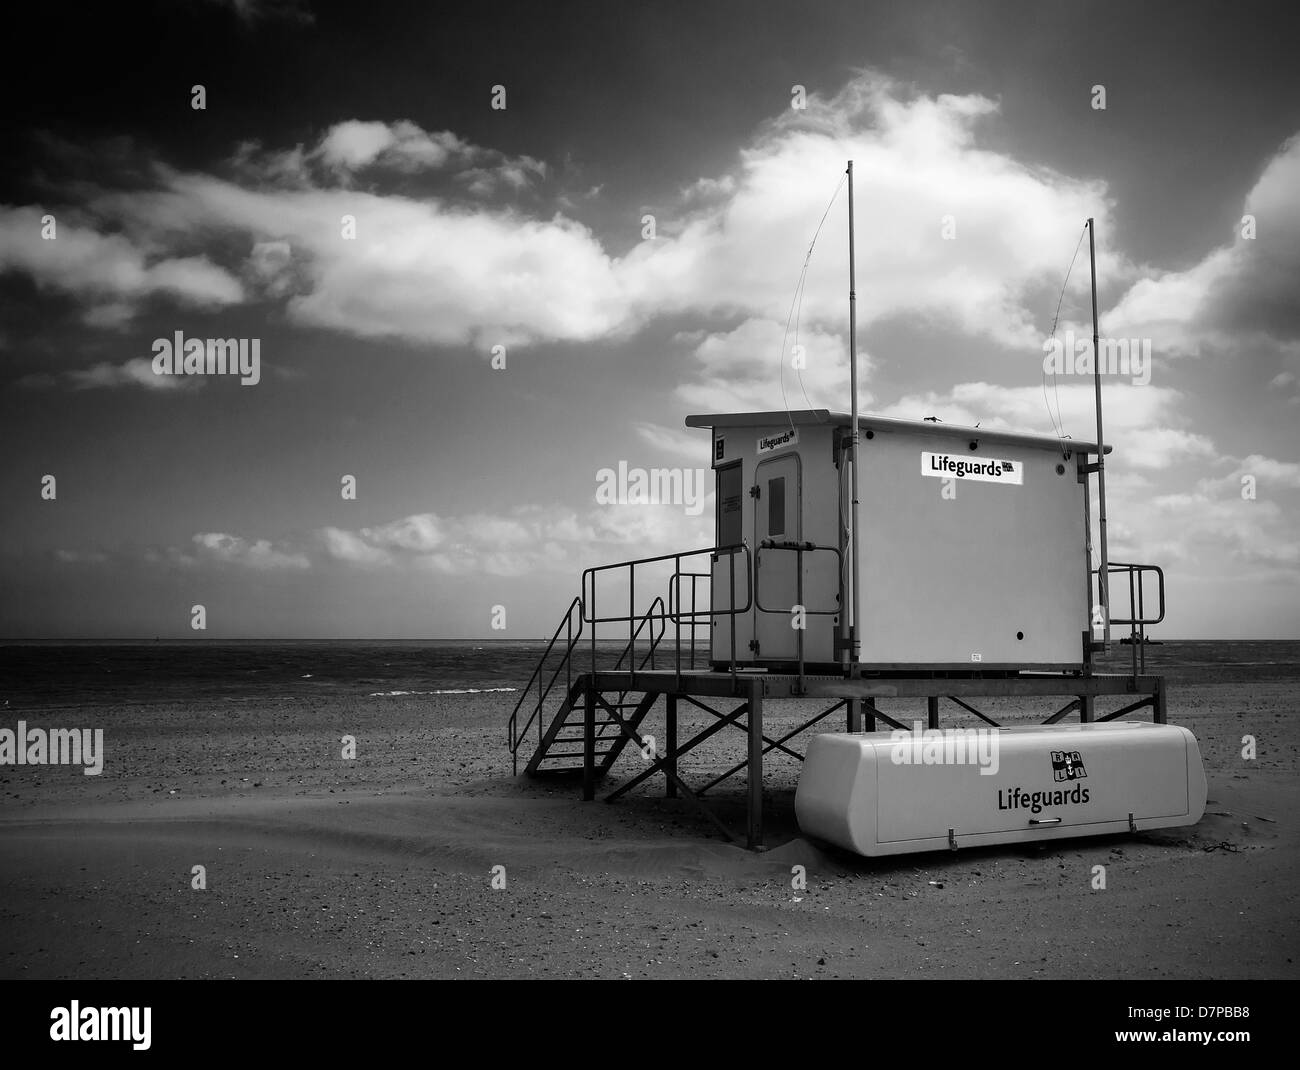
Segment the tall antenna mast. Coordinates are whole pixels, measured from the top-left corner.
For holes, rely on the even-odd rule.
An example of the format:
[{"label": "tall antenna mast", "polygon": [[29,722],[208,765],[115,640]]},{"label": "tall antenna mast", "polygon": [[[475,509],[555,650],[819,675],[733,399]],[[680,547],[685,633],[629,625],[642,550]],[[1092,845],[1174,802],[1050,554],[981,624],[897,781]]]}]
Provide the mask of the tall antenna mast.
[{"label": "tall antenna mast", "polygon": [[859,427],[856,334],[856,279],[855,264],[853,163],[850,159],[847,166],[848,185],[849,261],[850,289],[849,293],[850,335],[851,419],[852,467],[850,529],[849,544],[851,555],[851,623],[849,628],[850,674],[857,677],[859,671],[859,624],[860,618],[859,580],[860,556],[857,544],[859,533],[859,470],[858,459]]},{"label": "tall antenna mast", "polygon": [[[1090,217],[1087,221],[1089,233],[1092,295],[1093,347],[1096,416],[1097,458],[1096,470],[1098,475],[1100,562],[1098,577],[1099,606],[1104,627],[1103,644],[1108,647],[1110,639],[1110,617],[1109,613],[1106,496],[1104,464],[1105,450],[1103,432],[1101,378],[1097,298],[1094,219]],[[1095,611],[1089,623],[1096,619]]]}]

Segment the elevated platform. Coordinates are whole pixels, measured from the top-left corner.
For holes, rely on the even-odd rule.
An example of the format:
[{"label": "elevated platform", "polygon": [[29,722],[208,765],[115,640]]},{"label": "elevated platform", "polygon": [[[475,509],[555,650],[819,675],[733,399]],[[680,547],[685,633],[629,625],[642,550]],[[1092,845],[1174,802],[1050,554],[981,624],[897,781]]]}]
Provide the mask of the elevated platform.
[{"label": "elevated platform", "polygon": [[864,699],[945,696],[1071,696],[1142,695],[1159,700],[1156,719],[1164,721],[1164,678],[1148,675],[1019,672],[965,674],[947,673],[885,673],[849,678],[839,675],[780,674],[757,670],[718,671],[647,669],[643,670],[599,671],[588,675],[598,689],[723,697],[748,697],[756,685],[766,698],[815,698]]},{"label": "elevated platform", "polygon": [[[747,784],[747,825],[743,839],[751,849],[763,846],[764,757],[774,749],[801,762],[805,756],[789,747],[790,742],[842,708],[849,733],[875,732],[878,722],[898,730],[912,729],[875,707],[875,699],[925,698],[927,728],[940,729],[941,701],[946,700],[993,727],[1003,727],[965,700],[983,697],[1068,697],[1068,701],[1040,723],[1053,726],[1077,710],[1081,723],[1109,721],[1148,707],[1156,723],[1167,720],[1164,678],[1153,676],[1028,673],[950,675],[921,674],[860,677],[791,675],[739,670],[735,672],[641,669],[596,671],[575,675],[546,731],[538,719],[539,742],[526,770],[531,776],[559,772],[581,773],[584,800],[594,800],[598,785],[630,743],[645,757],[645,767],[606,797],[611,803],[656,775],[664,777],[667,797],[681,797],[698,808],[729,841],[739,839],[702,801],[705,793],[743,770]],[[693,788],[678,775],[678,760],[726,727],[747,733],[747,757],[707,783]],[[764,733],[764,701],[830,699],[833,704],[775,740]],[[713,716],[714,722],[685,742],[678,739],[678,706],[683,701]],[[661,697],[665,706],[662,749],[647,740],[640,730]],[[1097,717],[1096,700],[1115,696],[1132,700]],[[700,700],[718,698],[740,700],[731,710],[716,709]]]},{"label": "elevated platform", "polygon": [[[877,707],[878,700],[925,700],[926,727],[939,730],[946,703],[996,729],[1004,727],[975,704],[982,698],[1048,699],[1041,726],[1055,726],[1074,713],[1080,723],[1107,722],[1144,709],[1156,724],[1166,723],[1165,679],[1146,674],[1140,645],[1135,646],[1130,674],[1093,673],[1091,652],[1099,648],[1081,631],[1082,660],[1069,666],[983,664],[976,668],[860,662],[833,673],[800,657],[792,673],[786,661],[771,661],[765,669],[743,664],[731,629],[730,656],[718,668],[716,642],[700,647],[695,633],[722,619],[758,610],[753,573],[745,566],[749,596],[743,603],[733,596],[724,608],[696,609],[694,584],[710,575],[683,568],[683,559],[720,553],[734,556],[734,548],[719,546],[590,569],[583,576],[583,596],[573,598],[521,693],[507,725],[507,741],[516,773],[524,751],[527,775],[580,774],[584,799],[594,799],[599,785],[631,743],[644,759],[633,775],[605,796],[611,803],[658,775],[664,779],[666,795],[693,804],[727,838],[759,849],[763,844],[764,757],[775,750],[802,763],[806,755],[790,746],[795,738],[821,724],[819,731],[874,732],[879,726],[908,731],[913,729]],[[673,570],[667,597],[655,597],[643,611],[636,609],[635,584],[628,577],[626,612],[596,611],[595,574],[667,561]],[[704,784],[688,786],[678,772],[678,760],[726,728],[747,734],[746,757]],[[743,771],[746,781],[747,822],[743,837],[735,835],[702,800],[713,788]],[[764,732],[764,702],[824,700],[826,707],[775,739]],[[1130,617],[1135,644],[1140,643],[1147,622],[1135,573],[1148,566],[1114,565],[1130,576]],[[683,702],[713,718],[688,740],[678,740],[678,708]],[[598,644],[596,629],[601,624],[628,628],[622,652]],[[641,729],[662,698],[665,719],[651,737]],[[585,631],[591,650],[581,666],[575,656]],[[826,720],[842,709],[845,717],[837,724]],[[1164,603],[1161,579],[1160,619]]]}]

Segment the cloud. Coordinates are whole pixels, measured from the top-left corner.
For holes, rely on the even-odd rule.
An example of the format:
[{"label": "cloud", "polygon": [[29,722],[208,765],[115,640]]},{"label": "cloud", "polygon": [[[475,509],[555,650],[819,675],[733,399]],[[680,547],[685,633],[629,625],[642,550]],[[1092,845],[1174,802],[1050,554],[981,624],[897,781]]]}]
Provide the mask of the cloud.
[{"label": "cloud", "polygon": [[[490,346],[546,339],[591,340],[621,328],[620,298],[606,257],[587,228],[559,216],[549,221],[528,220],[507,209],[462,209],[436,198],[424,200],[339,189],[251,189],[206,175],[168,173],[164,190],[104,202],[102,207],[125,215],[129,225],[161,240],[165,233],[203,229],[243,234],[254,273],[275,283],[287,244],[295,277],[286,306],[288,317],[301,325],[328,328],[356,336],[394,338],[421,344]],[[341,222],[346,215],[355,220],[355,241],[343,237]],[[267,264],[270,249],[282,250]]]},{"label": "cloud", "polygon": [[[895,316],[920,316],[1017,346],[1037,343],[1031,299],[1046,278],[1055,279],[1083,216],[1109,213],[1104,186],[1030,166],[979,145],[979,126],[998,106],[983,96],[925,95],[878,74],[863,73],[832,97],[810,96],[806,112],[786,112],[761,126],[728,172],[700,178],[654,211],[659,236],[614,257],[588,228],[557,211],[528,213],[499,199],[532,186],[549,173],[543,162],[470,144],[450,131],[426,131],[411,121],[350,120],[332,125],[313,145],[279,149],[240,145],[226,177],[153,166],[153,188],[101,193],[88,206],[104,232],[82,235],[88,252],[136,266],[93,271],[94,254],[50,266],[33,249],[11,264],[76,293],[94,291],[94,282],[128,306],[151,289],[216,304],[269,295],[283,297],[293,321],[364,337],[394,337],[418,344],[479,345],[625,338],[653,318],[686,313],[783,324],[808,246],[847,159],[854,158],[858,184],[872,195],[861,203],[858,224],[859,310],[862,326]],[[839,193],[807,275],[801,322],[808,331],[843,331],[846,274],[843,191]],[[215,235],[244,251],[251,293],[229,272],[192,255]],[[283,284],[268,255],[288,244],[295,279]],[[340,234],[344,215],[356,219],[355,241]],[[943,220],[955,219],[956,240],[943,240]],[[1115,258],[1108,278],[1127,269]]]},{"label": "cloud", "polygon": [[[1064,262],[1087,215],[1109,232],[1112,207],[1104,182],[1072,178],[988,147],[983,133],[999,104],[978,94],[928,94],[874,72],[862,72],[832,96],[811,95],[806,111],[785,110],[759,127],[723,173],[699,177],[651,210],[660,235],[614,256],[598,235],[560,210],[526,209],[501,197],[537,187],[550,174],[544,162],[472,144],[451,131],[428,131],[411,121],[344,120],[327,128],[314,143],[278,149],[245,143],[221,175],[150,165],[147,188],[102,190],[61,223],[59,242],[40,242],[36,207],[0,209],[0,251],[0,269],[28,272],[41,286],[82,297],[87,318],[101,326],[125,326],[148,298],[165,297],[197,308],[223,308],[246,301],[277,302],[290,322],[364,338],[399,340],[415,346],[488,348],[558,342],[624,341],[654,319],[674,319],[704,328],[678,338],[693,362],[676,395],[683,406],[713,410],[818,406],[841,408],[847,378],[845,200],[842,188],[825,214],[847,158],[865,196],[858,206],[858,307],[860,328],[904,319],[912,330],[934,327],[1038,357]],[[1300,180],[1300,148],[1292,140],[1266,168],[1245,202],[1259,217],[1259,237],[1216,250],[1188,271],[1159,274],[1105,247],[1100,251],[1102,279],[1128,289],[1104,319],[1109,334],[1154,336],[1157,357],[1254,334],[1293,348],[1273,350],[1300,370],[1300,346],[1287,310],[1300,255],[1300,215],[1286,193]],[[825,219],[804,279],[798,321],[807,366],[797,375],[785,330],[810,240]],[[1205,447],[1178,427],[1147,438],[1153,458]],[[862,405],[872,404],[873,362],[862,354]],[[1087,272],[1074,272],[1075,291],[1086,289]],[[343,219],[355,222],[355,239],[343,235]],[[551,204],[574,203],[558,189]]]},{"label": "cloud", "polygon": [[382,548],[370,544],[360,535],[333,527],[327,527],[320,530],[320,539],[326,553],[333,559],[358,565],[377,565],[390,563],[392,559],[390,554]]},{"label": "cloud", "polygon": [[[1030,300],[1061,274],[1064,251],[1073,247],[1085,216],[1108,220],[1111,209],[1104,184],[1074,179],[979,146],[980,124],[997,111],[997,103],[981,96],[925,95],[881,75],[867,71],[830,97],[809,96],[807,111],[789,110],[764,125],[745,149],[733,174],[695,184],[680,205],[666,205],[657,217],[662,238],[635,247],[618,267],[633,301],[655,310],[692,310],[784,322],[804,256],[847,160],[854,160],[857,191],[870,193],[857,204],[858,313],[861,326],[908,314],[1014,346],[1038,345],[1042,331],[1031,311],[1045,302]],[[847,298],[846,201],[841,189],[828,216],[808,272],[803,303],[805,324],[843,329]],[[1113,254],[1103,256],[1110,277],[1126,276],[1132,269]],[[950,218],[956,237],[945,241],[943,224]]]},{"label": "cloud", "polygon": [[[1161,470],[1183,462],[1213,460],[1220,455],[1209,438],[1180,427],[1185,395],[1169,387],[1131,385],[1121,380],[1105,385],[1105,438],[1114,451],[1107,468]],[[933,416],[947,423],[1046,434],[1056,434],[1041,386],[1011,388],[985,382],[960,383],[948,391],[909,395],[874,410],[878,415],[918,421]],[[1065,382],[1046,390],[1055,414],[1058,400],[1062,430],[1068,438],[1095,442],[1095,402],[1091,380],[1084,382]],[[1198,464],[1197,473],[1204,473],[1204,467]]]},{"label": "cloud", "polygon": [[[1114,449],[1106,461],[1111,560],[1153,561],[1167,568],[1172,592],[1183,583],[1221,576],[1293,582],[1300,579],[1300,559],[1294,539],[1296,503],[1290,492],[1300,489],[1300,465],[1257,455],[1241,458],[1224,455],[1209,438],[1181,427],[1185,396],[1169,387],[1120,385],[1106,386],[1105,438]],[[1006,388],[986,383],[963,383],[944,393],[915,394],[878,410],[881,415],[915,420],[932,414],[949,423],[1052,434],[1040,388]],[[1080,440],[1093,439],[1094,403],[1091,385],[1067,384],[1059,386],[1061,412],[1065,428]],[[1257,480],[1257,500],[1242,498],[1241,476],[1250,474]]]},{"label": "cloud", "polygon": [[88,368],[66,370],[57,374],[35,373],[20,378],[15,382],[18,386],[37,389],[53,387],[63,383],[79,390],[103,388],[136,387],[159,392],[176,392],[201,388],[204,377],[161,375],[154,373],[151,360],[143,357],[130,359],[119,365],[108,362],[99,362]]},{"label": "cloud", "polygon": [[506,191],[518,193],[547,178],[547,164],[527,155],[515,157],[464,140],[450,130],[426,131],[411,120],[384,121],[351,119],[335,123],[324,132],[313,146],[297,145],[290,149],[267,149],[254,140],[239,144],[230,163],[238,176],[264,183],[301,188],[351,187],[360,177],[373,181],[396,176],[450,176],[458,186],[480,199]]},{"label": "cloud", "polygon": [[169,548],[147,551],[144,559],[151,564],[190,569],[206,565],[234,565],[260,571],[303,571],[321,566],[391,570],[398,573],[509,578],[543,574],[566,577],[575,583],[584,568],[596,563],[712,545],[712,519],[707,507],[701,516],[688,516],[680,505],[610,505],[581,511],[558,506],[522,505],[504,514],[474,513],[448,517],[425,512],[353,530],[325,526],[301,540],[252,538],[222,533],[197,533],[191,549]]},{"label": "cloud", "polygon": [[451,132],[428,134],[413,123],[404,121],[389,125],[382,122],[351,120],[334,125],[322,138],[314,154],[328,166],[338,172],[353,172],[381,162],[398,170],[408,170],[443,167],[455,152],[464,151],[464,143]]},{"label": "cloud", "polygon": [[1287,140],[1265,166],[1260,177],[1244,199],[1241,215],[1254,217],[1255,238],[1244,237],[1245,223],[1236,222],[1233,241],[1210,251],[1201,261],[1184,271],[1156,272],[1136,282],[1104,318],[1109,334],[1153,337],[1160,355],[1197,355],[1222,351],[1239,352],[1244,340],[1264,341],[1295,357],[1300,350],[1300,303],[1294,299],[1300,282],[1300,201],[1294,194],[1300,186],[1300,138],[1299,134]]},{"label": "cloud", "polygon": [[1269,578],[1290,582],[1300,581],[1300,546],[1296,543],[1288,512],[1272,499],[1246,500],[1232,489],[1218,494],[1203,490],[1158,496],[1148,502],[1132,503],[1128,506],[1145,546],[1153,550],[1167,570],[1187,573],[1199,580],[1230,576],[1240,581]]},{"label": "cloud", "polygon": [[1266,488],[1300,490],[1300,463],[1281,461],[1258,454],[1253,454],[1241,460],[1228,479],[1229,484],[1239,485],[1242,475],[1250,475]]},{"label": "cloud", "polygon": [[708,441],[706,433],[699,430],[688,430],[664,426],[656,423],[646,422],[638,422],[633,426],[638,437],[658,454],[665,454],[677,457],[683,457],[698,461],[707,455]]},{"label": "cloud", "polygon": [[59,562],[67,564],[101,564],[109,560],[108,555],[99,551],[82,551],[63,549],[55,549],[54,556]]},{"label": "cloud", "polygon": [[194,555],[199,562],[210,561],[250,568],[257,571],[304,570],[310,568],[310,562],[305,554],[276,547],[267,539],[250,540],[237,536],[216,532],[195,534],[192,540],[196,551]]},{"label": "cloud", "polygon": [[[135,241],[121,233],[100,233],[76,213],[46,212],[31,206],[16,207],[0,206],[0,272],[20,272],[30,277],[39,288],[82,297],[87,301],[86,317],[91,324],[104,325],[105,312],[113,322],[144,299],[162,294],[190,307],[213,309],[239,303],[245,297],[238,279],[203,256],[155,254],[149,243]],[[55,238],[45,239],[44,215],[55,214]]]},{"label": "cloud", "polygon": [[[677,387],[677,397],[696,412],[759,411],[824,407],[839,410],[847,407],[849,375],[847,337],[814,328],[787,333],[783,323],[751,317],[727,332],[680,334],[676,341],[693,346],[692,355],[698,365],[691,380]],[[859,403],[864,412],[873,399],[865,384],[873,366],[869,354],[859,350]]]}]

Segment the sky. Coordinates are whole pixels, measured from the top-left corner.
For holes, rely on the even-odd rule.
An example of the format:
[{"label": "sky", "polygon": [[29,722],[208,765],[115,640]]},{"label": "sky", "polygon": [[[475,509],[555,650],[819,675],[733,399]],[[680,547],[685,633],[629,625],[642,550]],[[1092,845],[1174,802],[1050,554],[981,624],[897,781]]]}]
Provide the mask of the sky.
[{"label": "sky", "polygon": [[[1104,377],[1110,558],[1162,565],[1169,597],[1161,638],[1300,638],[1300,74],[1291,55],[1298,21],[1284,3],[758,3],[338,4],[291,0],[180,0],[133,4],[7,13],[9,37],[59,61],[5,67],[0,217],[0,638],[503,638],[548,636],[588,566],[713,543],[712,500],[655,505],[599,501],[602,469],[709,469],[708,431],[683,428],[688,413],[849,406],[845,161],[854,160],[860,402],[868,413],[1092,438],[1092,376],[1044,371],[1045,342],[1092,334],[1085,219],[1095,217],[1101,335],[1150,346],[1149,365]],[[158,339],[256,339],[258,376],[156,375]]]}]

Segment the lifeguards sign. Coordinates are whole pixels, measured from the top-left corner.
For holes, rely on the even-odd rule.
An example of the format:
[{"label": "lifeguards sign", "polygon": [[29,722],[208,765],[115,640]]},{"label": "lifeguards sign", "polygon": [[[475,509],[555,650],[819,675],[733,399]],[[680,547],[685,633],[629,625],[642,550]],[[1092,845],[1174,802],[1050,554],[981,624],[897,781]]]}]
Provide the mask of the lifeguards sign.
[{"label": "lifeguards sign", "polygon": [[788,430],[774,435],[761,437],[757,441],[757,454],[762,454],[776,451],[799,443],[798,429],[792,427]]},{"label": "lifeguards sign", "polygon": [[1019,462],[994,458],[975,459],[967,455],[954,455],[922,451],[921,468],[923,476],[949,478],[1019,485],[1023,485],[1023,471]]}]

